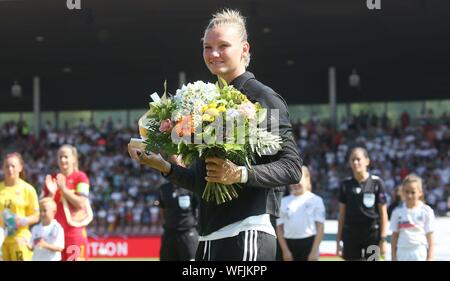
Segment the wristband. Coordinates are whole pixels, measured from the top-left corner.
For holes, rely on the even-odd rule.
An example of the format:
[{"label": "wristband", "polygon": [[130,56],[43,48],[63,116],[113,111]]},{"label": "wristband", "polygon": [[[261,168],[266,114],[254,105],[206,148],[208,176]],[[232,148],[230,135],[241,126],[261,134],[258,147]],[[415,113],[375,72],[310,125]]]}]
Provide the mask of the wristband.
[{"label": "wristband", "polygon": [[245,166],[241,166],[239,167],[241,170],[241,178],[240,183],[247,183],[248,179],[248,172],[246,167]]}]

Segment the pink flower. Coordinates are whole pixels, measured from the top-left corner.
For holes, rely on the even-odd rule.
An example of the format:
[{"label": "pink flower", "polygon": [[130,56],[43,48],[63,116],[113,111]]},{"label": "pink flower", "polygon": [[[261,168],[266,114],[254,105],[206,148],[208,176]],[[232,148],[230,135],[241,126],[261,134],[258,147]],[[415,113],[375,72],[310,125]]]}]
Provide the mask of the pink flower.
[{"label": "pink flower", "polygon": [[169,119],[164,119],[166,120],[162,120],[160,124],[160,129],[159,127],[160,132],[170,132],[173,127],[172,121]]},{"label": "pink flower", "polygon": [[246,117],[251,120],[255,118],[256,114],[256,109],[254,105],[254,104],[248,102],[246,103],[242,103],[239,107],[238,109],[240,113]]}]

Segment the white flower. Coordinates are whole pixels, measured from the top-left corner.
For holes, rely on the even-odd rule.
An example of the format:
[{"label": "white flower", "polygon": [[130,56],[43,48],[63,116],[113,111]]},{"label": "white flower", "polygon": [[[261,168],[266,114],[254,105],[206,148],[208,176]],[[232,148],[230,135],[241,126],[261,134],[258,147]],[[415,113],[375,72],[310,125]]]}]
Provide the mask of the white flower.
[{"label": "white flower", "polygon": [[195,81],[197,82],[187,84],[182,86],[181,89],[178,89],[174,97],[174,101],[178,109],[183,111],[187,111],[193,114],[200,114],[200,111],[203,106],[210,103],[212,101],[217,99],[220,95],[215,85],[211,83],[206,83],[202,81]]},{"label": "white flower", "polygon": [[232,109],[227,109],[226,112],[226,116],[232,118],[233,118],[237,117],[241,115],[239,111],[235,109],[230,108]]}]

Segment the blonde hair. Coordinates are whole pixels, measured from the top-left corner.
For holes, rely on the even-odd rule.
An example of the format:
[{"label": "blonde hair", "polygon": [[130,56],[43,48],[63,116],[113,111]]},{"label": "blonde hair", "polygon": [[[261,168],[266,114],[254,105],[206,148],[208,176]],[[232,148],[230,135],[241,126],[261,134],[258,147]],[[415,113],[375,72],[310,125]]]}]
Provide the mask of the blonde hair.
[{"label": "blonde hair", "polygon": [[49,204],[51,206],[52,210],[56,211],[57,210],[57,206],[55,201],[53,201],[55,200],[49,197],[46,197],[44,198],[39,201],[39,205],[42,206],[46,204]]},{"label": "blonde hair", "polygon": [[424,201],[423,182],[421,178],[418,175],[414,174],[408,174],[404,179],[402,183],[401,192],[403,195],[405,186],[413,183],[417,183],[418,190],[419,190],[422,195],[420,196],[420,200]]},{"label": "blonde hair", "polygon": [[78,153],[76,147],[73,146],[69,144],[64,144],[59,148],[58,153],[63,149],[69,149],[74,157],[75,161],[74,166],[74,171],[79,171]]},{"label": "blonde hair", "polygon": [[[248,41],[248,35],[246,27],[246,21],[245,19],[238,10],[225,9],[221,11],[214,14],[208,24],[205,30],[205,34],[202,40],[204,40],[207,31],[219,26],[228,24],[233,25],[236,27],[242,43]],[[250,62],[250,52],[243,58],[245,67],[248,67]]]},{"label": "blonde hair", "polygon": [[305,189],[309,191],[313,190],[312,189],[312,186],[310,172],[308,167],[304,165],[303,167],[302,165],[302,181],[304,178],[305,182]]}]

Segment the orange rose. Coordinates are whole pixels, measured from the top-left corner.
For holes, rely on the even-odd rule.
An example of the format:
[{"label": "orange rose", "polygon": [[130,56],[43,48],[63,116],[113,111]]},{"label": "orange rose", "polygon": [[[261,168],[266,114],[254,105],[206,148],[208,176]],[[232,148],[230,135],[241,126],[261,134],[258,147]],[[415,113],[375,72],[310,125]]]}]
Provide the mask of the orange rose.
[{"label": "orange rose", "polygon": [[175,127],[177,133],[179,137],[182,137],[186,135],[191,135],[195,130],[192,120],[192,116],[188,115],[189,116],[182,116],[180,121],[178,121]]}]

